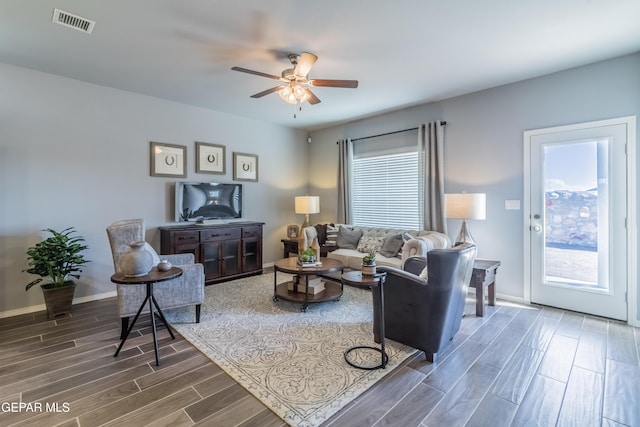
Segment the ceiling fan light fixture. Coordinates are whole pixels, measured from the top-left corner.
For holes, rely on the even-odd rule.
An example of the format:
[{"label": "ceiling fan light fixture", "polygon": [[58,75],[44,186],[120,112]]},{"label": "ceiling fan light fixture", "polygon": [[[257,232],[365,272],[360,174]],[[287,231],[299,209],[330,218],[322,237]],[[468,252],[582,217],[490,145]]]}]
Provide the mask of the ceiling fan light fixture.
[{"label": "ceiling fan light fixture", "polygon": [[297,84],[292,84],[289,86],[284,87],[278,91],[279,94],[282,99],[287,102],[294,105],[305,101],[307,97],[307,94],[303,87]]}]

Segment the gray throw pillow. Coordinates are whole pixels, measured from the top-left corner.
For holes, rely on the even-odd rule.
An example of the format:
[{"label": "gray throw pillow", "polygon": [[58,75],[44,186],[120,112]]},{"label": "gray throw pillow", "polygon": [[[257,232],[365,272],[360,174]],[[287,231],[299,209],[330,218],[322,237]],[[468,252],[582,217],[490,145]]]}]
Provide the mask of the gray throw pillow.
[{"label": "gray throw pillow", "polygon": [[396,257],[400,251],[404,243],[403,238],[401,234],[396,234],[388,236],[379,252],[382,255],[389,258]]},{"label": "gray throw pillow", "polygon": [[340,225],[338,232],[336,240],[338,248],[352,249],[356,249],[359,241],[363,233],[363,230],[350,230]]}]

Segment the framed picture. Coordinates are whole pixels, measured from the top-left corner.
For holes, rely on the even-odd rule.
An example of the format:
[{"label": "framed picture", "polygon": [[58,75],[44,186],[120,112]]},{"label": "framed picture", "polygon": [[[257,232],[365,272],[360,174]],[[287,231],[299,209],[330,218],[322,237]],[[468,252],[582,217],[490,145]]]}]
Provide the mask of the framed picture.
[{"label": "framed picture", "polygon": [[186,177],[186,147],[179,145],[155,142],[151,142],[150,150],[151,170],[151,176],[162,177]]},{"label": "framed picture", "polygon": [[253,154],[239,153],[233,152],[233,179],[240,181],[258,181],[258,156]]},{"label": "framed picture", "polygon": [[226,170],[225,166],[226,162],[226,150],[224,145],[212,144],[196,141],[196,173],[226,174]]},{"label": "framed picture", "polygon": [[297,225],[289,225],[287,228],[287,238],[292,239],[297,239],[299,234],[299,226]]}]

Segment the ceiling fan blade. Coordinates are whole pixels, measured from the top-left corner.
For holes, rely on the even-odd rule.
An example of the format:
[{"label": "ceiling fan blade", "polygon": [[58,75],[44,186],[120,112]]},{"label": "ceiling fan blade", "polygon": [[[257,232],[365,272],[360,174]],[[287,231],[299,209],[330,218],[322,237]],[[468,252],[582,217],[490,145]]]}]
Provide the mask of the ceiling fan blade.
[{"label": "ceiling fan blade", "polygon": [[314,64],[318,60],[317,56],[307,52],[303,52],[300,56],[295,67],[294,71],[294,75],[300,77],[306,77]]},{"label": "ceiling fan blade", "polygon": [[250,74],[264,77],[276,80],[280,80],[280,77],[278,76],[273,75],[257,71],[251,70],[245,68],[237,67],[236,68],[235,66],[231,68],[232,70],[246,73]]},{"label": "ceiling fan blade", "polygon": [[326,87],[349,88],[358,88],[358,80],[341,80],[319,79],[308,80],[308,84],[313,87]]},{"label": "ceiling fan blade", "polygon": [[311,90],[305,87],[304,89],[307,96],[306,99],[307,102],[312,105],[320,103],[321,101]]},{"label": "ceiling fan blade", "polygon": [[276,92],[282,88],[286,87],[281,85],[280,85],[255,94],[250,96],[252,98],[260,98],[271,93]]}]

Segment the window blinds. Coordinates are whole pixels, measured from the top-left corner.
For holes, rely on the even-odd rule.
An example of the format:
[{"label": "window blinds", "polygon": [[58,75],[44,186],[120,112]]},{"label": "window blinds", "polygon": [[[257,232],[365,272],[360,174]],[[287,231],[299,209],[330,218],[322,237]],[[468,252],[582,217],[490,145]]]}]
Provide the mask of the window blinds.
[{"label": "window blinds", "polygon": [[384,136],[368,141],[359,141],[354,143],[354,154],[352,166],[352,209],[354,225],[387,228],[410,229],[419,229],[418,174],[417,130]]}]

